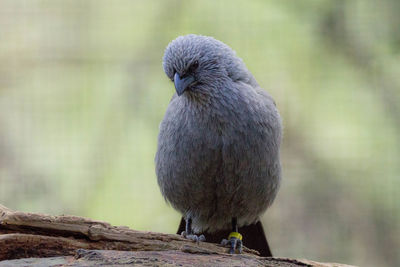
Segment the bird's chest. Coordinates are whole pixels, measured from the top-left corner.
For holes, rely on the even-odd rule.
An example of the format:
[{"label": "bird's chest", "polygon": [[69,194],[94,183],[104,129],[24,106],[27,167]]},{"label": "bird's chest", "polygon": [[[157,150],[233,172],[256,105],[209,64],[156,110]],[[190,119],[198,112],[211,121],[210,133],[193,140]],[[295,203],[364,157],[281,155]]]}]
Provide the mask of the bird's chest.
[{"label": "bird's chest", "polygon": [[222,125],[217,116],[207,109],[194,107],[175,108],[168,118],[174,118],[166,122],[163,126],[162,133],[163,137],[161,139],[163,144],[169,144],[164,146],[167,149],[161,151],[170,151],[167,153],[163,153],[169,166],[174,166],[171,169],[174,181],[180,181],[178,186],[185,184],[190,184],[192,188],[194,183],[197,189],[204,186],[199,184],[211,182],[209,179],[213,179],[220,170],[222,161],[222,146],[221,129]]},{"label": "bird's chest", "polygon": [[197,154],[205,150],[218,150],[221,148],[222,144],[221,136],[223,132],[225,123],[221,120],[220,116],[213,111],[212,108],[198,107],[192,107],[189,109],[183,109],[175,113],[174,130],[176,134],[174,142],[179,149],[182,146],[189,149]]}]

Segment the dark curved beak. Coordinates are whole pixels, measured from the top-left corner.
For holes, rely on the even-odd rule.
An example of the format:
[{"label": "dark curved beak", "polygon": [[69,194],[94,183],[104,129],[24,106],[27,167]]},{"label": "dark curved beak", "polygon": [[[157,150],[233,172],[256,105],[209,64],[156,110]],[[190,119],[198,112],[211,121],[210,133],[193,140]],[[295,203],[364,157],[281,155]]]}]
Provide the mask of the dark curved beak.
[{"label": "dark curved beak", "polygon": [[190,75],[189,75],[185,77],[181,78],[178,73],[175,73],[174,78],[174,82],[177,94],[178,94],[178,96],[182,95],[183,93],[187,88],[189,86],[195,82],[195,80],[194,76]]}]

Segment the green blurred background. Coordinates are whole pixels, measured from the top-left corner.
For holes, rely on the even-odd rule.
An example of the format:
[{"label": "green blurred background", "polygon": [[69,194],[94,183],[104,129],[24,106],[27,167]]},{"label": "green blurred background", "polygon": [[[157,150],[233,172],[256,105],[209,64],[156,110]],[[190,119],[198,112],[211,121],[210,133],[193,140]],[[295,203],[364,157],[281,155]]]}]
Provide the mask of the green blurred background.
[{"label": "green blurred background", "polygon": [[275,256],[307,258],[322,261],[333,261],[366,266],[400,266],[400,16],[400,0],[307,1],[29,1],[0,0],[0,203],[13,209],[54,214],[74,214],[108,221],[116,225],[127,225],[136,229],[173,233],[177,228],[180,215],[165,203],[158,189],[153,163],[159,124],[175,88],[163,72],[161,62],[166,45],[179,35],[194,33],[212,36],[230,45],[245,62],[260,84],[275,98],[284,121],[284,136],[282,148],[283,182],[275,203],[262,218]]}]

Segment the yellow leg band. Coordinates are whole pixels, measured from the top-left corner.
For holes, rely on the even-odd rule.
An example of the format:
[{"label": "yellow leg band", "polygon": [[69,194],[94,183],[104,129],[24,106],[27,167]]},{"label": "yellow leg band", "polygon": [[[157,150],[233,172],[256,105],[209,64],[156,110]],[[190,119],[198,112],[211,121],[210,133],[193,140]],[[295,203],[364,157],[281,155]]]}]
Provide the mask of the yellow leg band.
[{"label": "yellow leg band", "polygon": [[231,232],[228,237],[228,239],[231,239],[233,237],[238,238],[236,239],[242,240],[242,235],[240,233],[236,232]]}]

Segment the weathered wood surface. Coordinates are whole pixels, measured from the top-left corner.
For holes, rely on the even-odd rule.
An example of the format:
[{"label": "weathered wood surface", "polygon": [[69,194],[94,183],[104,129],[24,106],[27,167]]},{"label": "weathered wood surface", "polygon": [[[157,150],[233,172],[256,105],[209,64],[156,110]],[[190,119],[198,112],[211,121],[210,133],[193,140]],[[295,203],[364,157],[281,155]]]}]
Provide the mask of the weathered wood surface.
[{"label": "weathered wood surface", "polygon": [[13,211],[0,205],[0,266],[30,266],[34,265],[47,266],[85,266],[108,265],[126,265],[135,264],[156,266],[160,265],[181,266],[265,266],[347,266],[338,264],[326,263],[320,263],[304,260],[297,260],[277,258],[267,258],[259,257],[256,251],[244,248],[244,253],[240,255],[229,255],[226,248],[216,244],[200,242],[199,244],[187,240],[177,235],[138,231],[123,227],[116,227],[104,222],[73,216],[53,216],[41,214]]}]

